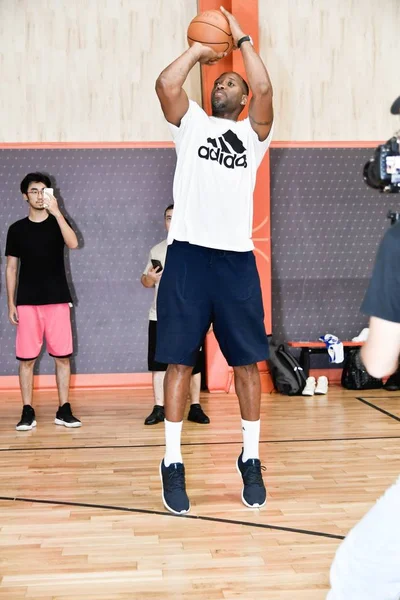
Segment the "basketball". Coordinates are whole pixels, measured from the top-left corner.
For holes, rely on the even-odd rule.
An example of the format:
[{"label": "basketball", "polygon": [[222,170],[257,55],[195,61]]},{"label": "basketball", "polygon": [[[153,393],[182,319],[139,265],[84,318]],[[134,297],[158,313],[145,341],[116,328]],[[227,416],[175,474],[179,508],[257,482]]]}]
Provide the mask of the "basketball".
[{"label": "basketball", "polygon": [[233,45],[233,41],[229,23],[225,16],[218,10],[208,10],[197,15],[191,22],[188,27],[187,36],[188,42],[190,46],[195,42],[199,42],[210,47],[216,52],[224,52],[229,53],[232,49]]}]

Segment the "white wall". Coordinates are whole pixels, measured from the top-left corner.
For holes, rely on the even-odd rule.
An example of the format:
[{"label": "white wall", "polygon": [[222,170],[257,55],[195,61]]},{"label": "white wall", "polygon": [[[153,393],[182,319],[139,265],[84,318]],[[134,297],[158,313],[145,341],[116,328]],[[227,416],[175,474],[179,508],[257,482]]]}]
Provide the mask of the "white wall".
[{"label": "white wall", "polygon": [[400,128],[400,121],[389,113],[391,103],[400,93],[400,0],[273,0],[259,0],[260,36],[260,51],[270,71],[274,86],[276,119],[275,140],[305,141],[322,140],[379,140],[389,138],[396,129]]},{"label": "white wall", "polygon": [[[0,129],[0,142],[73,141],[145,141],[170,139],[154,90],[155,80],[161,70],[187,48],[185,34],[188,24],[197,12],[197,0],[0,0],[0,66],[1,78],[0,111],[3,120]],[[192,98],[201,101],[199,69],[196,68],[189,77],[186,88]]]},{"label": "white wall", "polygon": [[[0,142],[81,141],[154,141],[171,139],[154,92],[154,82],[160,71],[186,48],[185,33],[189,22],[197,12],[197,0],[0,0],[0,67],[1,77],[0,108],[2,119]],[[297,141],[386,140],[400,125],[399,120],[389,114],[390,103],[400,94],[399,60],[400,54],[400,0],[259,0],[261,53],[270,71],[274,86],[276,119],[275,140]],[[200,75],[197,67],[189,77],[186,88],[192,98],[201,102]]]}]

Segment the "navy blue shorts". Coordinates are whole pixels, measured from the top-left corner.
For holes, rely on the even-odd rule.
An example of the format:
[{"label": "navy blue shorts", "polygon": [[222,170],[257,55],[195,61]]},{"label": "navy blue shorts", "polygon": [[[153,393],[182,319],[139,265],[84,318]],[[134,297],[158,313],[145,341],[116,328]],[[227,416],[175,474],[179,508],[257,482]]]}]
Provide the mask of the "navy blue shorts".
[{"label": "navy blue shorts", "polygon": [[268,358],[268,342],[264,324],[264,313],[260,283],[253,252],[239,252],[216,250],[194,245],[184,242],[175,241],[168,247],[166,263],[160,282],[157,304],[157,315],[158,319],[156,357],[157,362],[195,366],[198,349],[202,344],[211,323],[222,352],[230,366],[238,366],[249,365]]},{"label": "navy blue shorts", "polygon": [[[157,321],[149,320],[148,337],[148,370],[151,372],[161,372],[167,370],[168,364],[166,363],[157,362],[155,359],[156,346],[157,340]],[[194,375],[202,372],[204,365],[205,358],[203,346],[201,346],[198,352],[197,358],[192,373]]]}]

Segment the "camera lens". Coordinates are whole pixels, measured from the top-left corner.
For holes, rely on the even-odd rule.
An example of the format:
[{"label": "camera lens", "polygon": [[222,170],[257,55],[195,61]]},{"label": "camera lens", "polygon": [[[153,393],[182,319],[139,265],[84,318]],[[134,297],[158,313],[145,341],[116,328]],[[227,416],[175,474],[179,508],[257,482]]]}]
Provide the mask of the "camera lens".
[{"label": "camera lens", "polygon": [[378,165],[374,159],[370,159],[365,165],[363,171],[363,179],[367,185],[374,189],[382,190],[384,189],[384,185],[381,180]]}]

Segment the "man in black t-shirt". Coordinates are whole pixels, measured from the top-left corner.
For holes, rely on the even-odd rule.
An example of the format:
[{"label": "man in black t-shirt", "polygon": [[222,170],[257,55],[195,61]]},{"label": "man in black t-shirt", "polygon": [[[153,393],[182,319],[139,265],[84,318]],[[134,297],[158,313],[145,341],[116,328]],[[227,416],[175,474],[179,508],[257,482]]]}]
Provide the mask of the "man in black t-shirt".
[{"label": "man in black t-shirt", "polygon": [[60,404],[54,423],[68,427],[79,427],[82,423],[73,416],[68,398],[70,377],[70,357],[72,353],[72,337],[70,315],[71,297],[65,273],[64,256],[64,245],[71,249],[79,247],[76,235],[68,222],[62,214],[52,190],[50,180],[44,173],[29,173],[21,182],[20,189],[29,207],[29,216],[14,223],[9,227],[5,253],[7,257],[6,275],[9,315],[10,322],[17,328],[16,343],[16,357],[20,361],[19,374],[23,406],[21,419],[15,428],[19,430],[29,430],[36,426],[35,413],[32,405],[34,364],[40,352],[45,336],[48,353],[55,358],[56,376]]},{"label": "man in black t-shirt", "polygon": [[[400,476],[364,517],[350,532],[338,550],[331,568],[331,589],[326,600],[379,600],[400,599],[400,521],[399,517],[400,497]],[[387,231],[379,248],[371,281],[361,308],[362,312],[370,316],[369,336],[361,351],[362,360],[369,373],[373,376],[379,378],[389,375],[397,369],[400,352],[400,224],[396,224]]]}]

